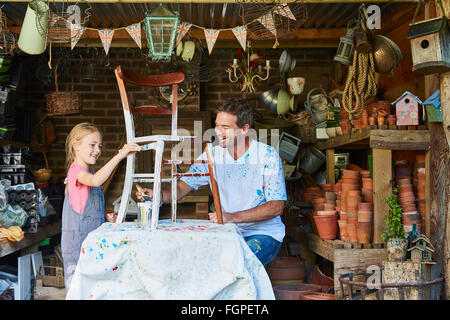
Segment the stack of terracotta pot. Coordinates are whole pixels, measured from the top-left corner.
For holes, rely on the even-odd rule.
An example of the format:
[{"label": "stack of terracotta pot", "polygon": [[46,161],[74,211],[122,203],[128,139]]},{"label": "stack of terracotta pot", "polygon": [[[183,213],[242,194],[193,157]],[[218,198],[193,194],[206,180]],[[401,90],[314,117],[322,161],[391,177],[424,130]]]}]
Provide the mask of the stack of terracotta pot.
[{"label": "stack of terracotta pot", "polygon": [[370,171],[361,171],[362,187],[361,193],[363,202],[360,202],[358,208],[358,214],[357,237],[359,243],[370,243],[371,241],[373,220],[373,181],[370,177]]},{"label": "stack of terracotta pot", "polygon": [[317,230],[319,237],[324,240],[331,240],[336,239],[337,235],[337,225],[338,215],[336,211],[336,196],[333,190],[333,184],[321,184],[321,193],[325,196],[313,199],[313,203],[314,213],[313,217]]},{"label": "stack of terracotta pot", "polygon": [[414,185],[417,191],[417,198],[416,202],[417,206],[417,210],[420,215],[421,219],[421,225],[425,227],[425,169],[425,157],[422,153],[422,155],[417,155],[416,158],[415,168],[414,175],[414,181],[413,185]]},{"label": "stack of terracotta pot", "polygon": [[413,188],[411,173],[411,169],[408,165],[408,160],[400,160],[396,162],[396,166],[395,170],[396,180],[398,187],[398,191],[399,201],[402,208],[402,222],[405,232],[411,232],[412,230],[413,224],[416,224],[416,228],[420,233],[421,223],[420,216],[417,211],[416,204],[415,200],[416,200]]}]

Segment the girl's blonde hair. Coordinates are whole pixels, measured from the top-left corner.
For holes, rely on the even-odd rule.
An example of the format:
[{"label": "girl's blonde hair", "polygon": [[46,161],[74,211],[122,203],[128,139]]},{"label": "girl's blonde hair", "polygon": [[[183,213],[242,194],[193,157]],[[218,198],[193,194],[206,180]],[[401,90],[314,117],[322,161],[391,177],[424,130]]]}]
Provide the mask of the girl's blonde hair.
[{"label": "girl's blonde hair", "polygon": [[102,135],[101,130],[91,123],[85,122],[77,124],[75,127],[74,126],[66,139],[65,145],[66,157],[66,170],[68,171],[75,157],[73,146],[73,142],[82,140],[86,136],[92,133],[98,132]]}]

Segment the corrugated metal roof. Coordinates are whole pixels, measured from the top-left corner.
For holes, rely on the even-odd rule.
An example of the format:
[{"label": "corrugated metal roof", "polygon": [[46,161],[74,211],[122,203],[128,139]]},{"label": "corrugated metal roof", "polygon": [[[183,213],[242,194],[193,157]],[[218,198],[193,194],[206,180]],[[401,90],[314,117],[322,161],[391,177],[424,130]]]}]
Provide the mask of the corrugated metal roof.
[{"label": "corrugated metal roof", "polygon": [[[263,6],[262,4],[216,3],[167,3],[166,5],[170,10],[179,12],[181,20],[206,28],[219,29],[228,28],[238,26],[243,24],[241,13],[241,4],[245,10],[252,10],[252,6]],[[146,11],[150,11],[160,4],[156,3],[91,3],[91,15],[87,26],[93,28],[116,28],[123,27],[141,21],[145,16]],[[307,3],[307,8],[308,18],[302,28],[343,28],[347,26],[347,22],[357,14],[360,3]],[[8,19],[8,26],[16,27],[22,25],[22,21],[25,15],[26,9],[28,2],[0,2],[0,6],[3,5],[3,11],[6,15]],[[382,15],[397,9],[399,5],[405,5],[398,3],[381,2],[383,3],[375,3],[380,6]],[[270,7],[267,3],[265,6]]]}]

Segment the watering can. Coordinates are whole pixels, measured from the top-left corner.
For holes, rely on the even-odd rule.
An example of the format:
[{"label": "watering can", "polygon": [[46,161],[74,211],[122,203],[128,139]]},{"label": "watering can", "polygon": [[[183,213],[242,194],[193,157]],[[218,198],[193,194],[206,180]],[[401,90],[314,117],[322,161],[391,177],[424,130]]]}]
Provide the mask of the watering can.
[{"label": "watering can", "polygon": [[28,4],[27,9],[18,41],[18,47],[25,53],[32,55],[42,54],[46,48],[46,32],[48,20],[48,15],[49,7],[44,1],[34,0]]}]

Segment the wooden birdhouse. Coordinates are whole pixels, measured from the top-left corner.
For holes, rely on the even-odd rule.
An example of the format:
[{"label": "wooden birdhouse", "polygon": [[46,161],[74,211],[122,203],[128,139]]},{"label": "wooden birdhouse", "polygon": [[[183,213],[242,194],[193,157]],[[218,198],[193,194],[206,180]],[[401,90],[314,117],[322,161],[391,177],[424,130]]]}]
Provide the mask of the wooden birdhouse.
[{"label": "wooden birdhouse", "polygon": [[419,98],[408,91],[405,91],[398,99],[391,103],[395,107],[397,120],[396,124],[400,126],[405,125],[419,125],[419,105],[423,105],[423,102]]},{"label": "wooden birdhouse", "polygon": [[424,235],[418,235],[412,242],[412,247],[407,250],[411,252],[411,261],[419,263],[428,262],[428,263],[432,262],[432,253],[435,251],[429,239]]},{"label": "wooden birdhouse", "polygon": [[421,74],[429,74],[446,72],[450,70],[450,28],[447,20],[445,16],[410,24],[407,36],[410,41],[413,64],[412,70]]}]

